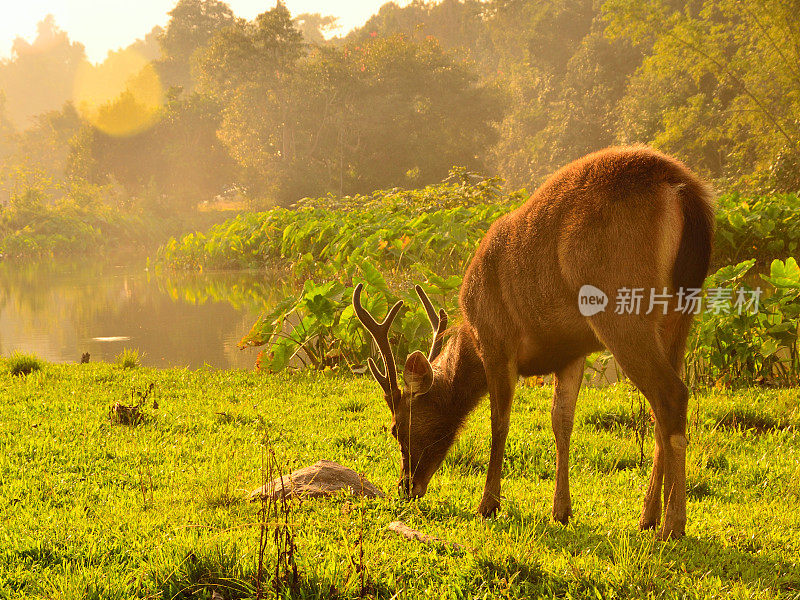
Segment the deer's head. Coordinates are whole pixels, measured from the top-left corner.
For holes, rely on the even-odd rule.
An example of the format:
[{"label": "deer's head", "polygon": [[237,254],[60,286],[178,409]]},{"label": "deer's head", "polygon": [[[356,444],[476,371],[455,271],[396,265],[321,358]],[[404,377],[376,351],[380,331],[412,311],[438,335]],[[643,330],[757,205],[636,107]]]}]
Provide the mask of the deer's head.
[{"label": "deer's head", "polygon": [[372,374],[383,390],[385,400],[392,414],[391,434],[399,442],[402,458],[402,476],[399,485],[403,493],[412,497],[425,495],[429,481],[442,462],[454,438],[456,429],[448,415],[442,413],[440,397],[447,393],[447,385],[438,380],[432,365],[442,349],[443,334],[447,326],[447,316],[443,308],[437,313],[420,285],[415,287],[433,328],[433,342],[427,358],[420,350],[409,355],[405,364],[402,390],[398,384],[396,367],[388,336],[392,322],[402,306],[402,301],[397,302],[389,311],[383,322],[379,323],[362,307],[360,299],[363,284],[358,284],[354,290],[353,305],[357,317],[374,339],[379,349],[385,365],[385,373],[381,372],[373,360],[368,358],[368,365]]}]

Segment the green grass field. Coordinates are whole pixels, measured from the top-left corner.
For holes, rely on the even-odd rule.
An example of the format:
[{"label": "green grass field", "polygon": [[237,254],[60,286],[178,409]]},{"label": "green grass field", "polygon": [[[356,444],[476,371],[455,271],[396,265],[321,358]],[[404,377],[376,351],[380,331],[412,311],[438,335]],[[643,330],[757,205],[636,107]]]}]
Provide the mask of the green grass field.
[{"label": "green grass field", "polygon": [[[104,364],[61,366],[47,364],[27,375],[11,376],[8,360],[0,364],[0,598],[233,598],[254,596],[259,538],[258,507],[242,499],[260,483],[265,434],[286,471],[327,458],[360,471],[389,493],[387,499],[358,501],[343,496],[304,502],[291,510],[300,585],[279,595],[302,597],[461,598],[796,598],[800,597],[800,393],[796,390],[707,391],[691,398],[688,464],[689,496],[687,538],[662,544],[636,527],[648,475],[653,433],[647,432],[644,468],[635,434],[639,397],[627,385],[581,391],[573,438],[571,476],[575,519],[566,527],[550,521],[555,449],[549,422],[550,387],[519,387],[506,454],[502,512],[488,521],[473,515],[482,490],[490,440],[487,402],[478,410],[420,502],[398,500],[399,453],[385,428],[390,417],[373,381],[325,374],[267,376],[242,372],[130,369]],[[385,529],[394,520],[465,547],[461,550],[411,542]],[[110,409],[115,402],[130,404],[149,391],[138,426],[111,424]],[[274,551],[267,547],[265,568],[274,573]]]}]

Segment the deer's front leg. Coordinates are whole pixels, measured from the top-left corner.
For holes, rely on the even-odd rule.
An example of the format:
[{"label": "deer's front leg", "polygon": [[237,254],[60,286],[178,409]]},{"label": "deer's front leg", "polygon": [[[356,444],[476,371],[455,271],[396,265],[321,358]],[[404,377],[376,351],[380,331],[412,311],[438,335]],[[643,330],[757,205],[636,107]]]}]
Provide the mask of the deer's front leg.
[{"label": "deer's front leg", "polygon": [[584,369],[585,357],[581,357],[555,373],[554,394],[551,413],[551,420],[556,443],[557,454],[556,461],[556,480],[552,515],[555,520],[565,524],[572,515],[571,499],[569,484],[569,455],[570,439],[573,428],[575,408]]},{"label": "deer's front leg", "polygon": [[492,435],[490,456],[486,483],[482,499],[477,512],[486,518],[498,510],[500,503],[501,477],[505,445],[510,423],[510,416],[513,397],[518,375],[516,364],[511,362],[500,365],[486,366],[491,410],[491,425]]}]

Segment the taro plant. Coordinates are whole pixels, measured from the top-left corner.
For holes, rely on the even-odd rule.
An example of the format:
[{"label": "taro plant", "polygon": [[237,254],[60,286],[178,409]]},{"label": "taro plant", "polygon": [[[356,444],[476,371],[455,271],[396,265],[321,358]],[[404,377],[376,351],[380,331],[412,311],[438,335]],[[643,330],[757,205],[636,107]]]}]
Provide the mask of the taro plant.
[{"label": "taro plant", "polygon": [[[478,179],[462,173],[452,180],[415,190],[381,190],[365,196],[304,199],[293,209],[275,209],[260,213],[243,213],[204,232],[191,233],[180,239],[172,239],[159,251],[158,264],[176,270],[227,269],[264,266],[276,262],[289,265],[298,277],[331,278],[352,267],[351,258],[369,260],[388,273],[401,272],[417,263],[436,264],[438,273],[461,274],[483,235],[497,218],[519,205],[525,199],[525,191],[504,193],[498,179]],[[751,197],[729,194],[719,198],[714,263],[720,267],[754,257],[761,268],[775,258],[792,255],[800,248],[800,198],[793,194],[777,194]]]},{"label": "taro plant", "polygon": [[158,264],[177,270],[191,270],[260,267],[275,261],[288,264],[296,276],[323,279],[352,277],[354,265],[367,260],[389,274],[403,272],[417,263],[436,264],[440,273],[461,274],[481,238],[496,219],[520,204],[526,194],[522,191],[509,194],[502,192],[498,178],[479,179],[459,170],[453,180],[416,190],[379,190],[370,195],[339,198],[306,199],[293,209],[275,209],[260,213],[243,213],[202,233],[193,233],[178,240],[172,239],[159,251]]},{"label": "taro plant", "polygon": [[[350,263],[350,272],[359,272],[349,280],[342,278],[320,283],[308,279],[299,295],[287,297],[263,314],[241,341],[240,346],[264,346],[260,361],[261,368],[275,372],[288,368],[346,366],[357,372],[363,372],[367,357],[379,358],[369,337],[354,315],[351,303],[354,285],[360,281],[365,284],[364,307],[381,317],[395,301],[402,299],[406,303],[393,324],[391,340],[400,360],[429,335],[427,318],[409,283],[390,286],[377,267],[366,260],[357,265]],[[705,385],[796,385],[800,379],[800,349],[798,345],[798,327],[800,323],[800,270],[794,258],[773,261],[769,275],[763,275],[762,293],[755,311],[750,307],[736,308],[736,294],[740,289],[748,299],[754,290],[749,275],[755,264],[754,260],[722,268],[707,278],[706,289],[731,289],[731,303],[726,310],[705,310],[697,319],[687,347],[686,370],[690,383]],[[440,277],[423,265],[415,265],[415,270],[405,275],[417,276],[434,303],[445,308],[451,316],[457,317],[457,298],[462,276]],[[587,371],[604,372],[608,367],[602,353]]]},{"label": "taro plant", "polygon": [[[755,289],[748,275],[755,264],[755,259],[722,268],[706,279],[706,290],[723,289],[732,290],[732,302],[728,309],[716,311],[707,308],[698,318],[693,332],[689,339],[686,367],[690,382],[715,385],[796,385],[800,380],[800,361],[798,357],[798,326],[800,322],[800,270],[794,257],[785,261],[777,260],[772,261],[769,275],[760,275],[763,282]],[[736,300],[740,291],[745,297],[752,298],[756,289],[761,290],[757,306],[736,307]]]},{"label": "taro plant", "polygon": [[[260,317],[251,330],[240,342],[240,347],[253,346],[264,346],[259,363],[261,368],[274,372],[290,367],[311,367],[317,369],[336,366],[346,366],[358,373],[364,371],[367,357],[377,358],[378,354],[372,347],[372,341],[355,316],[351,302],[355,283],[364,282],[367,292],[362,301],[365,308],[375,315],[384,315],[396,300],[404,299],[404,306],[394,323],[391,341],[401,357],[413,350],[412,345],[428,339],[430,325],[423,308],[410,285],[404,286],[402,290],[395,290],[390,287],[379,270],[367,260],[356,267],[360,273],[349,282],[334,280],[322,283],[307,280],[299,297],[286,298]],[[426,275],[422,285],[433,301],[455,315],[457,292],[461,282],[461,277],[438,278],[422,266],[417,270]]]},{"label": "taro plant", "polygon": [[743,260],[754,258],[759,265],[767,265],[771,260],[781,257],[794,255],[800,247],[800,197],[795,194],[774,194],[752,197],[742,197],[737,192],[719,197],[717,216],[717,226],[714,262],[720,266],[738,263]]}]

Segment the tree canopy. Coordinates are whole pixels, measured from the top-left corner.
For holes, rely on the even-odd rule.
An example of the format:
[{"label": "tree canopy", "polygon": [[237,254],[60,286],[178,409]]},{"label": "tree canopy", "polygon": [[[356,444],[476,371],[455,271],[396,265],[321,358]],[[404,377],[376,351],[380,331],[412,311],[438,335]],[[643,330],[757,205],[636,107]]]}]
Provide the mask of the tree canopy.
[{"label": "tree canopy", "polygon": [[201,89],[225,105],[220,136],[238,162],[246,168],[250,185],[286,203],[304,196],[332,191],[352,193],[405,183],[426,183],[443,178],[454,163],[478,168],[478,156],[493,140],[492,122],[501,116],[497,95],[479,81],[476,73],[454,56],[445,52],[434,38],[418,44],[402,36],[382,37],[342,46],[317,46],[308,51],[286,8],[280,4],[251,23],[241,22],[215,36],[199,66]]},{"label": "tree canopy", "polygon": [[[740,189],[790,191],[800,189],[800,49],[799,0],[538,0],[449,0],[383,5],[364,25],[342,37],[327,39],[337,20],[321,13],[292,16],[282,2],[251,20],[239,18],[223,0],[177,0],[165,29],[156,28],[128,48],[110,53],[103,65],[88,67],[82,45],[71,41],[48,16],[33,43],[17,40],[12,58],[0,62],[0,177],[12,178],[9,173],[39,173],[54,181],[120,185],[130,196],[146,196],[167,207],[186,208],[235,184],[259,203],[291,204],[308,195],[367,193],[377,188],[418,186],[440,180],[455,165],[505,178],[511,186],[532,188],[554,169],[586,153],[613,144],[646,143],[670,152],[723,186]],[[130,55],[139,57],[140,69],[120,77],[118,88],[87,113],[75,83],[87,70],[117,72]],[[150,105],[136,93],[148,82]]]}]

